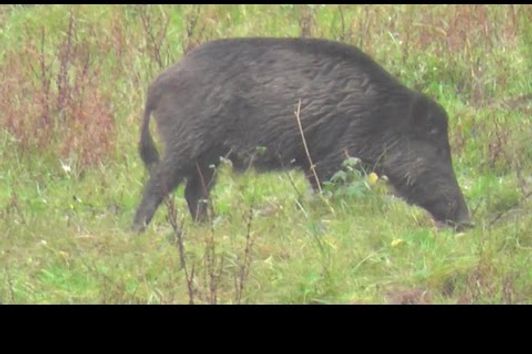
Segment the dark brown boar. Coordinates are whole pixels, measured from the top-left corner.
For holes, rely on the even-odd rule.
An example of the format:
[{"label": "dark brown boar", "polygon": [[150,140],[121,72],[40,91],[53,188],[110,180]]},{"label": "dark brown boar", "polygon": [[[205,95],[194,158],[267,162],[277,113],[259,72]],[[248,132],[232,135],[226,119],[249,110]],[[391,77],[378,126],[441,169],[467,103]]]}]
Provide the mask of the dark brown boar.
[{"label": "dark brown boar", "polygon": [[[332,41],[313,39],[248,38],[219,40],[204,44],[193,50],[178,63],[161,74],[149,88],[141,132],[140,155],[150,170],[150,176],[134,220],[134,228],[140,232],[147,225],[165,196],[186,179],[185,197],[194,220],[204,220],[207,211],[205,202],[214,183],[212,165],[219,165],[221,155],[231,160],[235,168],[240,169],[251,164],[259,170],[297,168],[303,170],[316,190],[317,186],[294,113],[300,103],[300,121],[319,182],[328,181],[340,168],[347,154],[358,158],[379,174],[387,175],[390,182],[405,200],[428,210],[436,220],[455,226],[469,224],[469,213],[454,173],[448,139],[447,114],[441,106],[426,96],[405,87],[368,56],[356,48]],[[153,112],[165,146],[164,153],[160,160],[149,130],[149,119]],[[258,146],[265,149],[257,155]]]}]

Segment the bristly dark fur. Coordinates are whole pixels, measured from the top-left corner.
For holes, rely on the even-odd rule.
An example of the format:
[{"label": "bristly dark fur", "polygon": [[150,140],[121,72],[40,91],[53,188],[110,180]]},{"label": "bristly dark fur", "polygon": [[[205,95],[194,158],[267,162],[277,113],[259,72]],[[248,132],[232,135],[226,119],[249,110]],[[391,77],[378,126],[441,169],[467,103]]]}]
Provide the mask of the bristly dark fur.
[{"label": "bristly dark fur", "polygon": [[[177,64],[164,71],[149,88],[141,137],[140,152],[143,160],[151,169],[151,175],[135,218],[135,228],[140,231],[149,222],[165,195],[172,191],[183,179],[187,180],[185,195],[192,216],[197,220],[205,219],[207,207],[199,200],[208,198],[209,189],[213,184],[213,172],[209,165],[218,165],[220,156],[230,158],[237,170],[251,164],[259,170],[298,168],[305,172],[313,186],[317,187],[312,176],[294,113],[300,100],[300,117],[305,138],[320,181],[327,181],[339,169],[346,155],[355,156],[389,177],[390,181],[407,201],[423,206],[438,220],[451,223],[462,223],[468,220],[467,208],[453,171],[447,132],[447,116],[444,109],[432,100],[405,87],[368,56],[354,47],[326,40],[310,39],[247,38],[219,40],[207,43],[193,50]],[[166,148],[160,161],[148,128],[150,112],[154,114]],[[256,147],[261,147],[265,150],[258,155]]]}]

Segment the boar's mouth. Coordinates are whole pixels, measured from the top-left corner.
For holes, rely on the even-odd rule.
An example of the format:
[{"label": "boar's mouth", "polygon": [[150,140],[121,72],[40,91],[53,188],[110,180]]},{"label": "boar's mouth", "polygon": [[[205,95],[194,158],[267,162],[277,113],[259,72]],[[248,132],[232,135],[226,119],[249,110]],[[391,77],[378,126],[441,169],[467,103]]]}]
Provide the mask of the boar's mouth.
[{"label": "boar's mouth", "polygon": [[459,223],[448,220],[444,222],[439,221],[433,217],[433,219],[435,223],[437,228],[451,228],[457,232],[461,232],[474,227],[475,226],[473,222],[469,221],[459,222]]},{"label": "boar's mouth", "polygon": [[419,205],[428,211],[431,215],[438,227],[450,227],[457,231],[462,231],[474,226],[470,218],[470,215],[461,191],[458,189],[458,193],[452,193],[456,195],[451,198],[448,196],[442,196],[419,202],[413,201],[414,203]]},{"label": "boar's mouth", "polygon": [[443,228],[448,227],[458,232],[464,231],[474,227],[474,223],[470,219],[468,214],[462,217],[459,217],[455,219],[445,218],[441,218],[435,215],[429,211],[429,212],[435,223],[438,228]]}]

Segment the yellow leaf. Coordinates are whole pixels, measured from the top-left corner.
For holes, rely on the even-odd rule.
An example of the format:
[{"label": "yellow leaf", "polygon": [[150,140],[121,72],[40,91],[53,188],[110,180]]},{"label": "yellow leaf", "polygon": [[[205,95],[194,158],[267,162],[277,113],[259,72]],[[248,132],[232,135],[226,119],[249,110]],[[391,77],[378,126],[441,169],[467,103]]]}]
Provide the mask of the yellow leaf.
[{"label": "yellow leaf", "polygon": [[403,239],[394,239],[393,241],[392,239],[391,245],[392,247],[396,247],[405,242],[404,241]]},{"label": "yellow leaf", "polygon": [[379,178],[377,174],[375,172],[371,172],[368,176],[368,183],[372,186],[376,185],[377,182]]}]

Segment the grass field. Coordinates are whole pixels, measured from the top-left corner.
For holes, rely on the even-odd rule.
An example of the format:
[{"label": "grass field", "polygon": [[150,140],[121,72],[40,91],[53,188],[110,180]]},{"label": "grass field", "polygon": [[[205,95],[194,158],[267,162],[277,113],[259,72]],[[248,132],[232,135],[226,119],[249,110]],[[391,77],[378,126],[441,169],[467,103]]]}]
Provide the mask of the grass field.
[{"label": "grass field", "polygon": [[[456,6],[256,5],[110,6],[68,5],[44,6],[0,5],[0,280],[0,303],[532,303],[532,6]],[[432,96],[447,109],[455,170],[477,227],[461,233],[436,228],[427,213],[392,196],[383,180],[373,181],[363,174],[355,174],[353,183],[323,196],[311,194],[303,175],[296,172],[235,175],[226,164],[219,169],[220,180],[213,192],[212,205],[217,217],[205,226],[192,224],[180,187],[171,201],[161,207],[145,233],[138,236],[129,230],[147,173],[137,153],[139,126],[148,84],[167,66],[177,61],[190,49],[210,39],[241,36],[324,37],[359,46],[408,86]],[[180,225],[181,235],[173,230],[176,223]]]}]

